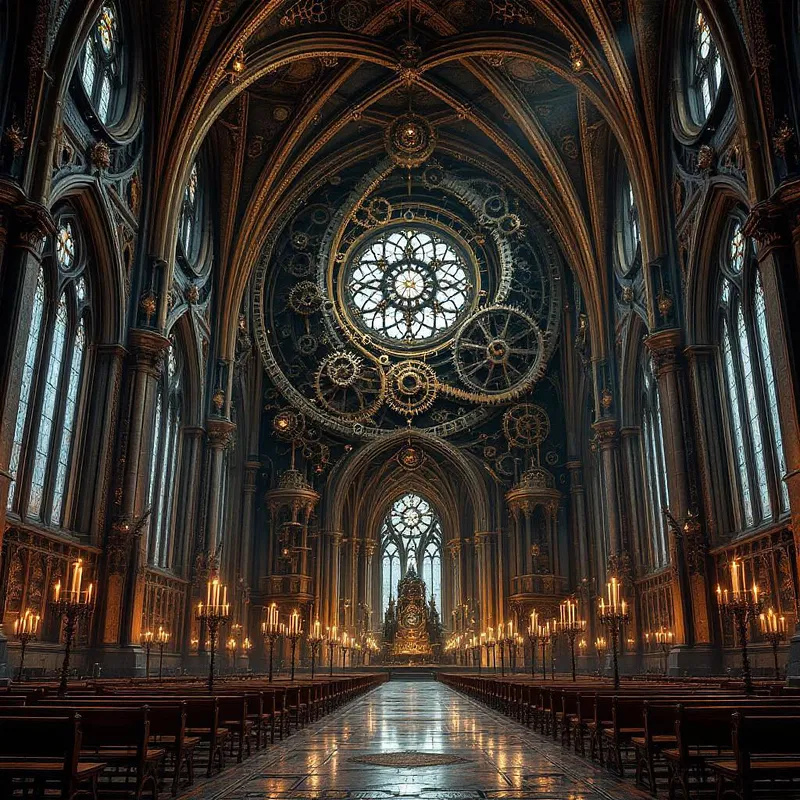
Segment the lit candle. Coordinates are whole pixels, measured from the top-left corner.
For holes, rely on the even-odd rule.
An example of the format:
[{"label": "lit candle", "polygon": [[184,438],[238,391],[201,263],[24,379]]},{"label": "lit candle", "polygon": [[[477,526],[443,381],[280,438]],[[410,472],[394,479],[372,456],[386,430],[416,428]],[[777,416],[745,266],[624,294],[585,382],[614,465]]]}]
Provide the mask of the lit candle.
[{"label": "lit candle", "polygon": [[55,602],[58,602],[60,597],[61,588],[61,584],[60,580],[55,584],[54,591],[54,596]]},{"label": "lit candle", "polygon": [[92,600],[93,589],[93,585],[91,582],[88,587],[86,600],[87,604],[91,604]]},{"label": "lit candle", "polygon": [[207,584],[207,598],[206,605],[209,606],[211,605],[211,600],[212,582],[210,579]]}]

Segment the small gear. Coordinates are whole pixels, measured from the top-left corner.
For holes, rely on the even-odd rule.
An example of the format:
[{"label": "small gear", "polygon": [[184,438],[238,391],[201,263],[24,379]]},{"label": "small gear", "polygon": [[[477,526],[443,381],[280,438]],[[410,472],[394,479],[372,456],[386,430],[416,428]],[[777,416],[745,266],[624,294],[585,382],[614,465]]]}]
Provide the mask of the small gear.
[{"label": "small gear", "polygon": [[550,421],[547,412],[540,406],[532,404],[518,404],[507,410],[503,417],[503,431],[510,447],[516,447],[526,449],[540,446],[548,436],[550,429]]},{"label": "small gear", "polygon": [[310,238],[308,234],[303,231],[296,231],[292,233],[291,240],[292,245],[296,251],[304,251],[308,249],[310,242]]},{"label": "small gear", "polygon": [[292,441],[298,439],[302,434],[305,428],[305,419],[302,414],[290,409],[283,409],[277,413],[273,419],[273,429],[278,437],[286,441]]},{"label": "small gear", "polygon": [[352,217],[355,222],[365,228],[372,228],[387,223],[391,218],[393,210],[393,206],[387,198],[379,196],[375,196],[361,203],[357,209],[353,212]]},{"label": "small gear", "polygon": [[395,457],[401,467],[405,470],[410,472],[418,469],[425,463],[425,455],[421,448],[416,447],[409,443],[400,449]]},{"label": "small gear", "polygon": [[387,377],[388,385],[387,403],[391,409],[398,413],[408,416],[415,416],[429,409],[435,401],[438,394],[438,381],[435,371],[428,365],[421,361],[413,360],[407,360],[394,365],[390,370]]},{"label": "small gear", "polygon": [[508,209],[506,200],[500,193],[487,197],[483,204],[483,213],[489,220],[496,221],[501,219],[508,214]]},{"label": "small gear", "polygon": [[362,365],[362,361],[360,357],[348,351],[342,351],[331,356],[324,362],[324,371],[329,381],[335,386],[341,388],[345,388],[352,385],[361,370]]},{"label": "small gear", "polygon": [[316,337],[311,334],[302,334],[297,340],[297,349],[300,354],[307,356],[313,355],[317,350],[319,346],[319,343]]},{"label": "small gear", "polygon": [[445,174],[443,167],[436,163],[429,163],[422,172],[422,181],[424,186],[429,189],[438,188],[444,182]]},{"label": "small gear", "polygon": [[328,411],[349,420],[356,421],[367,419],[376,413],[383,403],[386,392],[386,375],[378,363],[369,361],[345,349],[329,354],[321,363],[315,377],[314,388],[318,401]]},{"label": "small gear", "polygon": [[520,218],[517,214],[511,213],[502,217],[498,222],[499,229],[504,233],[508,235],[516,233],[520,231],[522,226],[522,222]]},{"label": "small gear", "polygon": [[313,281],[300,281],[290,290],[288,301],[290,308],[296,313],[302,316],[309,316],[315,313],[321,308],[323,299],[318,287]]}]

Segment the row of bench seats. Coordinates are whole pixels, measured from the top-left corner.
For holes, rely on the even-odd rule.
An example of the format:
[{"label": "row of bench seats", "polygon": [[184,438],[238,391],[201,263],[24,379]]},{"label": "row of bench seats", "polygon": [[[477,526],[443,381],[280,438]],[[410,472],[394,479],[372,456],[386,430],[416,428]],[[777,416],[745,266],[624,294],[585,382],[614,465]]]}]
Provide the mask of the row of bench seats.
[{"label": "row of bench seats", "polygon": [[637,784],[655,796],[664,787],[670,800],[679,796],[687,800],[709,793],[721,800],[725,794],[748,800],[756,793],[768,792],[781,798],[800,795],[800,696],[793,694],[746,696],[738,686],[667,683],[641,685],[631,682],[616,690],[609,683],[587,678],[576,682],[540,681],[518,677],[499,679],[468,675],[440,674],[440,681],[537,730],[542,735],[561,740],[562,746],[599,762],[622,777],[632,776]]},{"label": "row of bench seats", "polygon": [[135,797],[156,796],[168,780],[173,797],[182,783],[193,784],[195,751],[205,752],[206,776],[226,767],[226,755],[235,756],[237,762],[276,739],[288,735],[385,680],[385,675],[357,675],[281,685],[255,679],[222,685],[213,696],[198,682],[181,684],[111,683],[80,687],[61,700],[48,687],[26,688],[22,694],[0,694],[0,797],[44,797],[47,792],[57,791],[67,800],[80,795],[95,798],[107,792]]}]

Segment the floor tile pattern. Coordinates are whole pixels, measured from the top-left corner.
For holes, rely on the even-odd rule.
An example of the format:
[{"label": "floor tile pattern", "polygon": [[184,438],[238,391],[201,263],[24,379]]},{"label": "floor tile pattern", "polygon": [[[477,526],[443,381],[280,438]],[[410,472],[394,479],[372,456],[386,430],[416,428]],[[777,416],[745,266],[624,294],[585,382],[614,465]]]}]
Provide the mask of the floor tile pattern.
[{"label": "floor tile pattern", "polygon": [[[394,680],[377,688],[336,713],[288,738],[285,742],[256,755],[185,795],[185,800],[431,800],[643,800],[649,796],[546,739],[435,682]],[[458,763],[419,767],[391,767],[359,762],[363,757],[409,751],[459,758]]]}]

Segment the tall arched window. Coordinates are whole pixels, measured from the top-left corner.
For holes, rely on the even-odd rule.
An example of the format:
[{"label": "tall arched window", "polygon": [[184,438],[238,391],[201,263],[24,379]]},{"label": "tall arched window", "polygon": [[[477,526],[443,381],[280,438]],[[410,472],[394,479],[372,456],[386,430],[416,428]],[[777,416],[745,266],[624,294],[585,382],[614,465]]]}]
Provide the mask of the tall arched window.
[{"label": "tall arched window", "polygon": [[388,606],[389,598],[395,596],[398,581],[402,579],[411,567],[425,580],[429,598],[434,597],[437,605],[441,609],[441,560],[442,530],[438,515],[429,502],[419,495],[410,493],[396,500],[384,520],[381,531],[382,577],[382,609]]},{"label": "tall arched window", "polygon": [[79,66],[79,71],[82,85],[100,121],[107,125],[115,122],[119,115],[124,62],[123,57],[119,15],[115,3],[105,2],[102,7],[100,14],[85,43]]},{"label": "tall arched window", "polygon": [[743,528],[750,528],[772,519],[788,508],[788,498],[782,478],[785,472],[775,380],[766,332],[766,313],[763,290],[750,245],[742,232],[740,219],[734,217],[729,222],[721,254],[720,319],[720,360],[732,464],[734,468],[731,480],[734,488],[735,512]]},{"label": "tall arched window", "polygon": [[688,92],[691,117],[696,124],[701,125],[708,119],[718,95],[723,75],[723,63],[706,18],[699,9],[694,9],[691,28],[691,38],[688,63]]},{"label": "tall arched window", "polygon": [[184,193],[180,222],[179,234],[180,244],[184,258],[192,265],[198,257],[201,221],[201,194],[200,177],[196,161],[192,167]]},{"label": "tall arched window", "polygon": [[647,524],[649,536],[649,556],[650,564],[654,569],[667,565],[668,555],[666,521],[662,512],[669,502],[663,434],[658,388],[652,370],[652,364],[649,357],[645,357],[642,366],[642,459],[647,495],[648,515]]},{"label": "tall arched window", "polygon": [[[89,310],[89,292],[86,274],[87,248],[80,238],[77,222],[66,212],[58,218],[56,236],[46,242],[43,264],[37,283],[27,344],[10,466],[15,479],[9,493],[8,506],[10,510],[25,509],[30,517],[56,527],[69,523],[65,513],[70,489],[71,466],[75,458],[76,436],[79,427],[80,401],[88,342]],[[53,306],[48,301],[48,286],[58,288],[57,301]]]},{"label": "tall arched window", "polygon": [[182,404],[180,373],[174,341],[168,351],[166,368],[162,377],[156,401],[152,454],[148,493],[149,505],[151,509],[148,559],[150,564],[164,568],[170,567],[172,560],[172,542],[174,527],[174,501],[177,470],[180,453],[181,408]]},{"label": "tall arched window", "polygon": [[618,172],[617,191],[616,228],[617,239],[616,246],[616,259],[620,273],[625,276],[641,258],[640,251],[641,245],[639,215],[631,181],[625,165],[621,163]]}]

